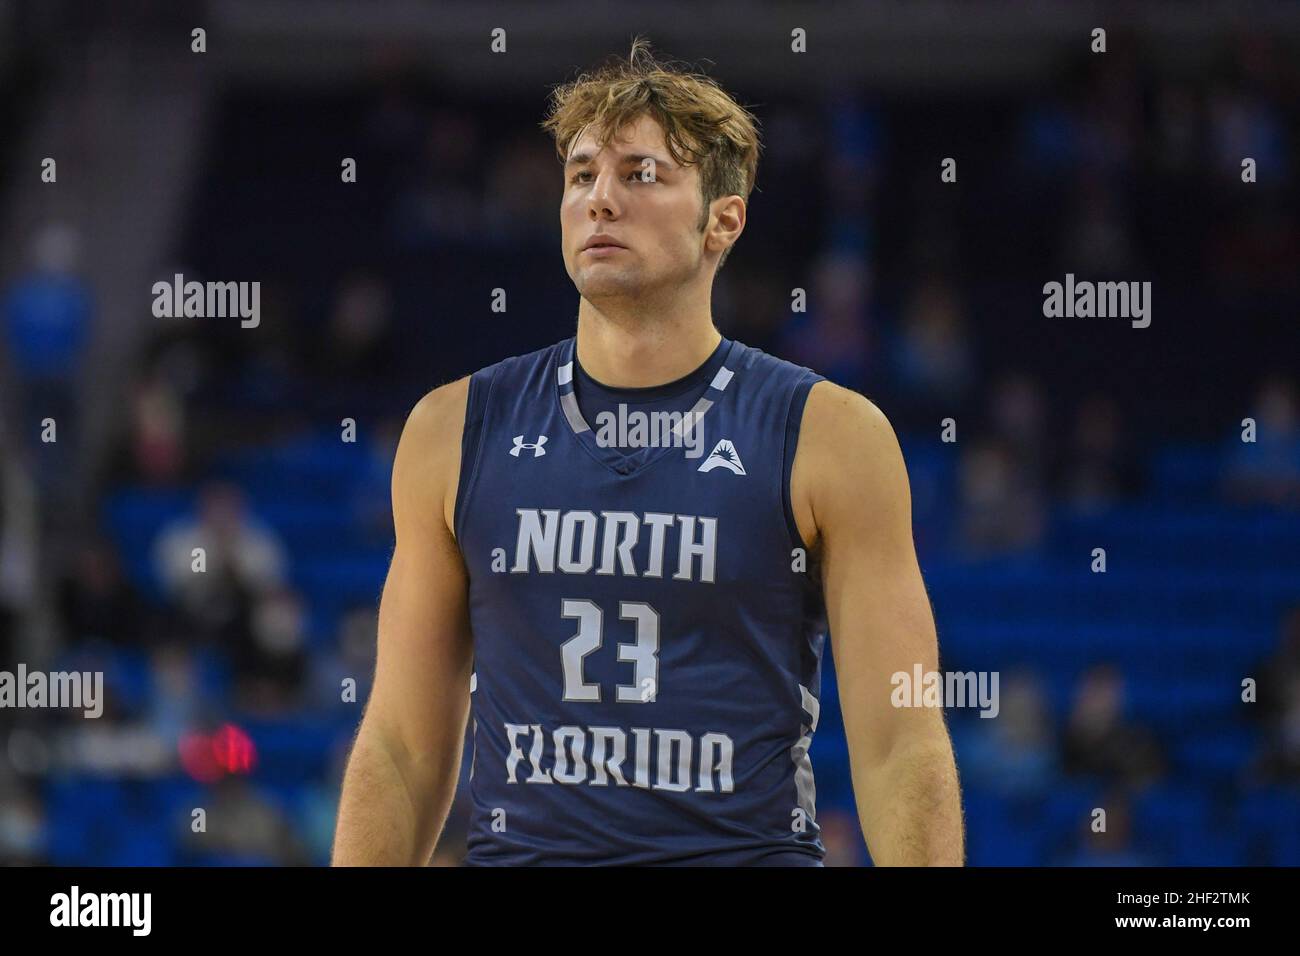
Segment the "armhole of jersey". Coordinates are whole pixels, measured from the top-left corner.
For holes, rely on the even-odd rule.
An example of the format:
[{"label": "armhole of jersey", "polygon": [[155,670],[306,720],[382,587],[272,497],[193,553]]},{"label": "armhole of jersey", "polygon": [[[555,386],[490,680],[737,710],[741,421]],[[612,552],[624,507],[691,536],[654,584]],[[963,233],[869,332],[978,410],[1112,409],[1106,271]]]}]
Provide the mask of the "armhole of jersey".
[{"label": "armhole of jersey", "polygon": [[471,376],[467,392],[465,419],[462,437],[461,459],[453,524],[456,541],[458,545],[462,539],[462,529],[467,503],[472,494],[481,456],[485,417],[494,376],[490,370],[484,370]]},{"label": "armhole of jersey", "polygon": [[800,533],[794,513],[791,494],[791,482],[794,462],[796,455],[803,414],[807,399],[812,386],[823,379],[810,371],[802,377],[793,389],[786,425],[783,453],[782,486],[782,504],[790,540],[793,546],[807,551],[807,546]]}]

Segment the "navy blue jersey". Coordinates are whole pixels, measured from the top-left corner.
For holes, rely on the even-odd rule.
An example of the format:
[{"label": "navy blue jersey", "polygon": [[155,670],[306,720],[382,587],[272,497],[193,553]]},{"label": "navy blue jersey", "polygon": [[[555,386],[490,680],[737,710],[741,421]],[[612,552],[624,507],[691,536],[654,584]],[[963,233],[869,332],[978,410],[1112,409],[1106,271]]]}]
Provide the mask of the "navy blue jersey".
[{"label": "navy blue jersey", "polygon": [[[819,582],[794,520],[788,487],[807,392],[822,376],[726,337],[696,371],[660,390],[604,389],[579,403],[575,386],[575,338],[482,369],[470,378],[454,530],[469,576],[469,611],[473,634],[471,808],[468,864],[659,864],[820,865],[824,852],[816,822],[814,777],[807,752],[817,725],[825,620]],[[656,424],[608,404],[620,392],[660,414]],[[663,408],[678,403],[676,419]]]}]

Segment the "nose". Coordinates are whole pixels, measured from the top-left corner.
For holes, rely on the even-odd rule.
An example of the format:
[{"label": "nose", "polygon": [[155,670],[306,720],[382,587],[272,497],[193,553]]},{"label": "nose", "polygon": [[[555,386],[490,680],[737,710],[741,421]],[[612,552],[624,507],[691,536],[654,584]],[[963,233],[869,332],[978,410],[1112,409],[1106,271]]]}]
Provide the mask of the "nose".
[{"label": "nose", "polygon": [[614,187],[618,180],[616,171],[607,167],[598,174],[587,199],[589,215],[594,222],[602,218],[615,219],[619,216],[620,209]]}]

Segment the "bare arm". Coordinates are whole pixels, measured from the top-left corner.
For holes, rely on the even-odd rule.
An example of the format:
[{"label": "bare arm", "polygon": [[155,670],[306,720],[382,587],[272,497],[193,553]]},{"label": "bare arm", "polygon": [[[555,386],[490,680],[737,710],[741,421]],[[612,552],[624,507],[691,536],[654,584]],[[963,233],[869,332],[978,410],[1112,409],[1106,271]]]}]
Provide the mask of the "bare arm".
[{"label": "bare arm", "polygon": [[382,594],[378,620],[378,650],[374,683],[344,777],[333,850],[333,865],[425,865],[429,861],[451,805],[458,776],[468,710],[472,644],[467,611],[467,576],[450,526],[458,478],[467,378],[432,391],[415,406],[403,430],[393,469],[392,492],[396,547]]},{"label": "bare arm", "polygon": [[859,817],[873,860],[879,865],[962,865],[963,835],[958,779],[950,740],[940,708],[892,706],[891,676],[899,671],[911,675],[917,662],[926,673],[938,670],[937,634],[913,545],[910,490],[899,444],[889,423],[877,407],[859,394],[827,382],[814,385],[806,404],[791,493],[815,531],[815,548],[821,552],[823,585]]}]

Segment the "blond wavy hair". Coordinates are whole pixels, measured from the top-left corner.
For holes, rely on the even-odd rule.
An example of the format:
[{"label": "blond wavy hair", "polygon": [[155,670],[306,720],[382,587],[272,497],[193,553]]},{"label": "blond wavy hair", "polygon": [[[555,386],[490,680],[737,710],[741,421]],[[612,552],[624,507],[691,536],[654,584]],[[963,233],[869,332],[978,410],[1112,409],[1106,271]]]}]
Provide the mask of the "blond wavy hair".
[{"label": "blond wavy hair", "polygon": [[[755,184],[761,145],[756,118],[710,78],[655,59],[647,41],[637,36],[627,59],[610,62],[554,89],[542,128],[553,136],[561,163],[565,162],[574,140],[589,126],[603,148],[621,128],[647,114],[663,129],[667,148],[675,162],[686,167],[698,163],[703,204],[697,228],[702,232],[707,225],[709,206],[718,197],[737,195],[747,202]],[[730,252],[730,247],[720,257],[719,270]]]}]

